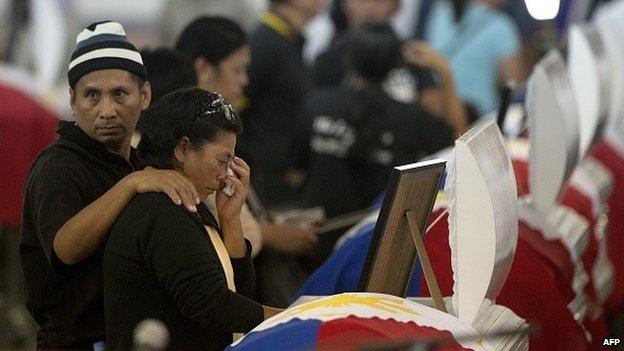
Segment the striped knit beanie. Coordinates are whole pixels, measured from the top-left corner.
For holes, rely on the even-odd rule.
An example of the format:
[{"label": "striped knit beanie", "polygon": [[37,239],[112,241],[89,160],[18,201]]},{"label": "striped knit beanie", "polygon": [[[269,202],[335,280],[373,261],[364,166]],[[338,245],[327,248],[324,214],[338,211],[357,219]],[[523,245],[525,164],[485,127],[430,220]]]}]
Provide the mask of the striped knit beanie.
[{"label": "striped knit beanie", "polygon": [[94,71],[104,69],[119,69],[128,71],[135,74],[144,80],[147,80],[147,74],[140,54],[136,47],[127,40],[123,27],[119,23],[110,21],[104,21],[91,24],[79,34],[76,39],[76,46],[70,60],[68,74],[69,85],[73,88],[78,80],[83,76]]}]

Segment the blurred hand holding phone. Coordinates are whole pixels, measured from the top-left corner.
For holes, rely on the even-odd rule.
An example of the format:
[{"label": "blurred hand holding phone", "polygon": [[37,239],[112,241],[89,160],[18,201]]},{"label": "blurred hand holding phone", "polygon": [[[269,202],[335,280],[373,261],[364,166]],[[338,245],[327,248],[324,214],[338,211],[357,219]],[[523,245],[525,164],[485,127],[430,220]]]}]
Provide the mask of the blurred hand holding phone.
[{"label": "blurred hand holding phone", "polygon": [[441,74],[450,72],[450,67],[445,57],[429,44],[423,41],[411,40],[413,41],[408,41],[403,44],[402,51],[403,60],[409,65],[414,65],[429,69]]}]

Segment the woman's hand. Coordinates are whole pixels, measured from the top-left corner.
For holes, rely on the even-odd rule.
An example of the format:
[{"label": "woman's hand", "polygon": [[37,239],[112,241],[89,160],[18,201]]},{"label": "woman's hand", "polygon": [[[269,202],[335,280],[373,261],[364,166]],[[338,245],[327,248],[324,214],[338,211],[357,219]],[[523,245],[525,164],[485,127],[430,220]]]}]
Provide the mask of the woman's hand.
[{"label": "woman's hand", "polygon": [[248,192],[250,177],[250,169],[245,161],[238,157],[234,157],[229,165],[235,174],[227,176],[227,180],[233,185],[234,193],[231,197],[227,196],[221,188],[217,193],[215,200],[220,223],[226,223],[236,219],[236,220],[240,220],[240,215],[242,207],[245,202]]}]

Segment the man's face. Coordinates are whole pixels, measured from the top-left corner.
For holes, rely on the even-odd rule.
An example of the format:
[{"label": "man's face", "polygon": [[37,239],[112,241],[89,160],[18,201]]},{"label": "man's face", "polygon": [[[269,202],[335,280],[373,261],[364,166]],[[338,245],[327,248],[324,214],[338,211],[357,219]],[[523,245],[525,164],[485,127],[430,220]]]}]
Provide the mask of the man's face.
[{"label": "man's face", "polygon": [[105,69],[92,72],[80,78],[73,89],[70,89],[72,111],[76,117],[77,125],[88,135],[93,139],[105,145],[108,150],[115,153],[120,153],[129,147],[131,138],[134,131],[141,112],[149,105],[151,94],[149,83],[145,83],[142,87],[137,78],[127,71],[118,69]]}]

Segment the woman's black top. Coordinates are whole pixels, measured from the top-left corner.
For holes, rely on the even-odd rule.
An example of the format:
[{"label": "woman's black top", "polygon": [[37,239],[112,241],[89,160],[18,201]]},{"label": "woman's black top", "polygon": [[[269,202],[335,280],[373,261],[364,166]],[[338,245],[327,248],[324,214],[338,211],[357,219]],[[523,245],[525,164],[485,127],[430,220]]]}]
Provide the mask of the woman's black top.
[{"label": "woman's black top", "polygon": [[235,276],[236,293],[228,290],[225,275],[214,247],[207,236],[204,224],[218,229],[216,222],[203,205],[198,208],[199,214],[190,213],[182,206],[175,205],[164,193],[150,193],[138,195],[132,199],[120,214],[107,241],[104,256],[104,303],[107,337],[107,349],[131,349],[133,344],[132,333],[137,323],[148,318],[158,319],[166,325],[170,334],[169,349],[200,350],[220,350],[232,342],[232,333],[249,331],[263,320],[263,310],[261,305],[249,299],[253,295],[254,277],[253,265],[250,256],[251,248],[248,241],[246,257],[231,260]]}]

